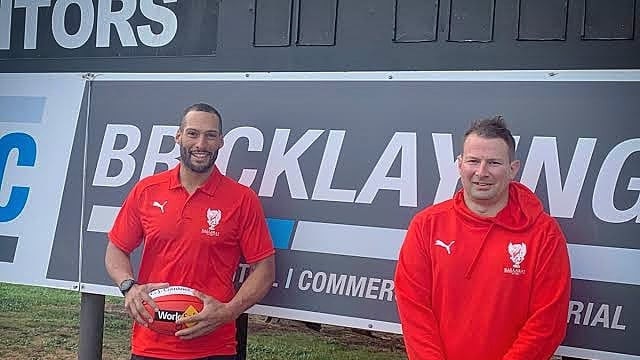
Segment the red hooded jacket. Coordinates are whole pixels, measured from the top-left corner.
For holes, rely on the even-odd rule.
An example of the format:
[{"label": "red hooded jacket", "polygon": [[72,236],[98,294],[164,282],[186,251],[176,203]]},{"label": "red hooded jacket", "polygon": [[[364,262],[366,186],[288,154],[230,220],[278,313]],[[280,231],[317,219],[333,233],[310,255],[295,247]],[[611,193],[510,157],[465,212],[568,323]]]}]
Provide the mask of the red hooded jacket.
[{"label": "red hooded jacket", "polygon": [[461,190],[452,199],[430,207],[418,213],[411,222],[399,256],[395,277],[396,297],[409,360],[549,360],[565,336],[570,288],[570,269],[566,241],[556,221],[543,211],[542,204],[528,188],[513,181],[509,186],[509,200],[507,206],[494,217],[481,217],[470,211],[465,204]]}]

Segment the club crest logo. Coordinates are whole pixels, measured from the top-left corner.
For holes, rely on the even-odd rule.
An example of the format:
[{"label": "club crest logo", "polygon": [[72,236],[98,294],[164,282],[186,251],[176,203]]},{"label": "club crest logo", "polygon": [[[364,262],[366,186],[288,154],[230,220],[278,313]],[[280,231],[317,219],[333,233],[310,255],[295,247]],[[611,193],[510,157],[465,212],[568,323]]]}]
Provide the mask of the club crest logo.
[{"label": "club crest logo", "polygon": [[206,212],[206,216],[208,227],[207,229],[202,229],[202,233],[211,236],[219,236],[219,232],[216,230],[216,226],[219,225],[220,221],[222,217],[222,212],[218,209],[212,209],[208,208]]},{"label": "club crest logo", "polygon": [[525,270],[521,268],[521,265],[524,260],[527,253],[527,245],[523,242],[518,244],[514,244],[511,242],[509,242],[507,250],[508,252],[509,258],[512,263],[512,267],[505,267],[504,272],[509,274],[516,275],[523,275],[525,272]]},{"label": "club crest logo", "polygon": [[513,263],[513,268],[520,268],[520,264],[523,262],[527,252],[527,248],[525,243],[517,244],[513,244],[510,242],[508,246],[508,252],[510,256],[510,259]]},{"label": "club crest logo", "polygon": [[207,218],[207,222],[209,226],[209,230],[214,231],[216,226],[219,224],[222,215],[220,210],[216,210],[208,209],[206,214]]}]

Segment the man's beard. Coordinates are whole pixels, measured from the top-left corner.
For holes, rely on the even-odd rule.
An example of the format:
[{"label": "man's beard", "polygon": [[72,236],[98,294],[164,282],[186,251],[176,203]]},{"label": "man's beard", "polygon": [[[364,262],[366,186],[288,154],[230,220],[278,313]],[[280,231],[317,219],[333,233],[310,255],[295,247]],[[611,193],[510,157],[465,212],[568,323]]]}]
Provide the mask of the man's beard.
[{"label": "man's beard", "polygon": [[192,171],[198,173],[205,173],[209,171],[215,163],[218,155],[218,150],[212,153],[210,151],[209,154],[210,154],[209,161],[201,165],[194,164],[191,160],[191,152],[182,146],[180,148],[180,155],[182,164],[188,168]]}]

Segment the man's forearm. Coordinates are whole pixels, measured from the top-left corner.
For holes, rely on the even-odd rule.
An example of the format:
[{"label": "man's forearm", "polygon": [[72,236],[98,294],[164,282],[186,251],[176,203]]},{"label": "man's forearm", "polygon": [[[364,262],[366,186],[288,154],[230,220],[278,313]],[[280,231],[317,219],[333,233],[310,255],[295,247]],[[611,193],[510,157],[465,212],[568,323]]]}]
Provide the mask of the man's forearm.
[{"label": "man's forearm", "polygon": [[129,255],[118,248],[110,242],[108,242],[105,258],[105,266],[108,274],[114,282],[115,284],[119,284],[125,280],[134,277],[133,271]]},{"label": "man's forearm", "polygon": [[227,305],[231,311],[235,318],[259,301],[268,293],[275,279],[275,261],[273,255],[255,264],[255,268],[247,278],[231,301]]}]

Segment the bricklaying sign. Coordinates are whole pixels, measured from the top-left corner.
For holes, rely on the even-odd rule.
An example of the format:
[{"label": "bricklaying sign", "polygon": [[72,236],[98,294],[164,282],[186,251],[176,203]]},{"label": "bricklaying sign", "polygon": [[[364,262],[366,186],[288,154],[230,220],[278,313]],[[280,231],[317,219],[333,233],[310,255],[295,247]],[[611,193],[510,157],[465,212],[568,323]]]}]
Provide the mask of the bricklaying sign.
[{"label": "bricklaying sign", "polygon": [[[512,72],[442,73],[376,73],[218,74],[101,74],[84,84],[76,73],[57,80],[33,75],[26,81],[3,75],[0,148],[3,176],[0,195],[1,281],[71,288],[78,285],[85,292],[114,295],[118,292],[108,278],[103,263],[108,231],[128,191],[140,178],[175,166],[180,153],[173,140],[182,109],[195,102],[207,102],[219,108],[224,120],[225,143],[216,162],[222,172],[255,190],[263,204],[277,252],[277,276],[270,294],[250,311],[261,314],[390,332],[400,333],[394,295],[393,271],[408,222],[418,210],[451,197],[460,184],[455,158],[461,147],[462,135],[471,120],[502,113],[517,136],[517,156],[524,162],[518,180],[534,190],[567,234],[574,282],[567,320],[570,328],[560,354],[608,359],[640,359],[640,308],[635,300],[640,298],[640,243],[636,240],[640,221],[640,104],[640,72],[628,71],[616,78],[597,72],[566,72],[549,79],[544,72],[520,74]],[[243,264],[235,275],[240,284],[249,271]],[[34,116],[21,116],[20,108],[33,109]]]}]

